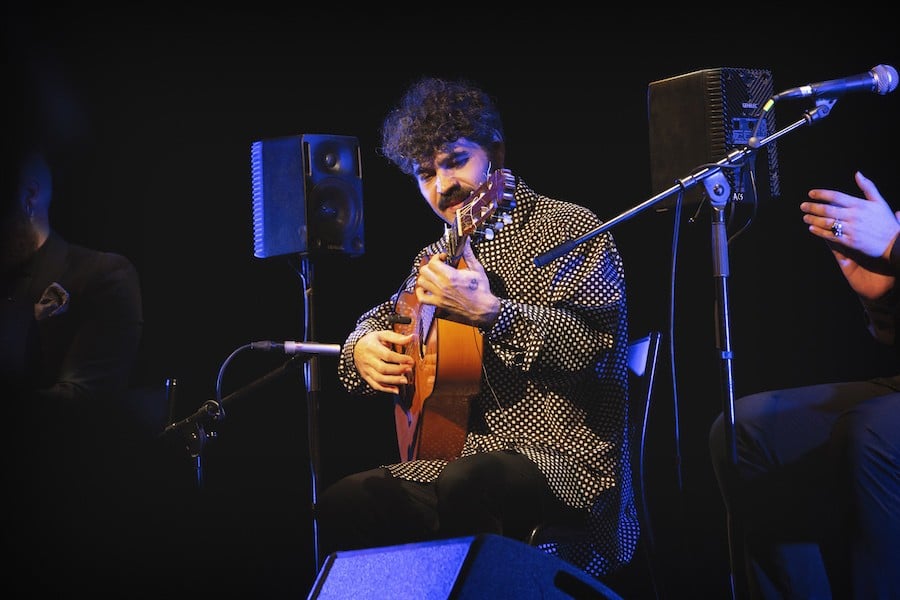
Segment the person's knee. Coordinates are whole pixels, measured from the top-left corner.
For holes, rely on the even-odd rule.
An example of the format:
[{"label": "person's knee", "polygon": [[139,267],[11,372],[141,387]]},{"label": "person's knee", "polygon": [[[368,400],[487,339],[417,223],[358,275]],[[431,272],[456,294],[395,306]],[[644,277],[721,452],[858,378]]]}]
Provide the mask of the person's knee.
[{"label": "person's knee", "polygon": [[321,493],[320,493],[315,506],[317,517],[329,520],[332,514],[340,514],[347,511],[341,507],[345,504],[345,499],[354,497],[352,490],[355,486],[351,480],[344,479],[336,482],[329,486]]},{"label": "person's knee", "polygon": [[[760,392],[738,398],[734,403],[733,414],[733,432],[736,439],[742,436],[747,436],[760,429],[766,427],[767,420],[770,419],[779,396],[779,392]],[[709,440],[710,448],[716,457],[724,459],[727,454],[726,449],[726,427],[728,423],[724,411],[717,416],[710,429]]]},{"label": "person's knee", "polygon": [[436,488],[441,504],[445,506],[450,506],[467,501],[474,497],[480,496],[479,490],[482,484],[485,468],[485,461],[477,460],[457,459],[446,466],[440,475],[436,483]]},{"label": "person's knee", "polygon": [[[775,401],[775,394],[771,392],[762,392],[741,397],[734,402],[733,425],[724,412],[720,413],[711,425],[708,438],[710,456],[715,475],[723,492],[727,494],[729,489],[740,481],[740,471],[736,464],[732,464],[732,451],[737,456],[733,457],[739,462],[750,458],[751,453],[750,448],[756,447],[756,443],[752,441],[756,434],[752,433],[765,426],[766,416]],[[728,427],[733,428],[729,437]],[[729,444],[734,443],[733,451]]]},{"label": "person's knee", "polygon": [[519,472],[525,458],[514,453],[488,452],[458,459],[449,463],[443,470],[436,482],[436,490],[442,510],[455,510],[455,507],[470,507],[492,502],[507,493],[507,485],[510,481],[510,473]]},{"label": "person's knee", "polygon": [[330,485],[320,494],[316,504],[317,514],[324,517],[334,514],[343,516],[355,514],[359,505],[367,504],[380,487],[379,483],[388,479],[388,475],[380,470],[375,470],[348,475]]}]

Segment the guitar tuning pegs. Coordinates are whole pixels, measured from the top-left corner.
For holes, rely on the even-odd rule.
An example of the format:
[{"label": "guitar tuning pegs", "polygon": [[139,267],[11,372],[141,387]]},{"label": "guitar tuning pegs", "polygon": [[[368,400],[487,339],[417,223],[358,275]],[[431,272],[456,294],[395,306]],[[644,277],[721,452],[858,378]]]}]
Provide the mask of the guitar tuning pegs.
[{"label": "guitar tuning pegs", "polygon": [[491,224],[492,228],[496,231],[502,230],[504,226],[512,224],[513,220],[511,216],[505,213],[500,213],[502,214],[497,214],[492,217]]},{"label": "guitar tuning pegs", "polygon": [[495,233],[492,228],[484,228],[473,233],[472,236],[477,240],[485,240],[489,241],[494,239]]}]

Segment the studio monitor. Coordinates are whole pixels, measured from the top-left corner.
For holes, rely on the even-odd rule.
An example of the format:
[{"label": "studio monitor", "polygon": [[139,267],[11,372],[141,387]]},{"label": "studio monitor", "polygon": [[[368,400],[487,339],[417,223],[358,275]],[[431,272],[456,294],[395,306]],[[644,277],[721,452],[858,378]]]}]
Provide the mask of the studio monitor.
[{"label": "studio monitor", "polygon": [[[773,79],[770,71],[763,69],[735,68],[709,68],[652,82],[648,87],[649,146],[652,194],[659,194],[694,172],[695,168],[718,162],[734,150],[746,147],[757,122],[762,118],[756,137],[761,139],[776,132],[774,114],[771,109],[762,116],[762,107],[773,95]],[[723,169],[732,189],[731,202],[755,202],[757,191],[776,197],[780,195],[776,145],[772,140],[751,156],[751,168],[741,170]],[[684,204],[697,203],[702,196],[702,184],[688,190],[684,198]],[[663,209],[672,206],[677,198],[674,194],[657,204]],[[756,175],[756,187],[751,179],[751,170]]]},{"label": "studio monitor", "polygon": [[364,233],[361,160],[358,139],[350,136],[319,134],[304,134],[256,141],[251,144],[251,162],[254,256],[261,258],[293,253],[310,254],[339,253],[355,256],[364,254]]},{"label": "studio monitor", "polygon": [[480,600],[485,598],[550,599],[622,600],[620,596],[592,577],[566,562],[516,540],[496,535],[481,535],[438,541],[333,553],[326,558],[307,600],[374,598],[414,598],[418,600]]}]

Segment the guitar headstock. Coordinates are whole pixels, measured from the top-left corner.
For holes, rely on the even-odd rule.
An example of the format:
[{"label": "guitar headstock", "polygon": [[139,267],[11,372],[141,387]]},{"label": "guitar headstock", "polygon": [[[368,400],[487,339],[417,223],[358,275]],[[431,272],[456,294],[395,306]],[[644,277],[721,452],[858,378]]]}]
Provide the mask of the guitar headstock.
[{"label": "guitar headstock", "polygon": [[455,234],[460,240],[482,229],[487,225],[492,224],[502,227],[503,221],[499,220],[502,216],[514,207],[515,178],[509,169],[496,169],[481,186],[472,192],[468,200],[456,211]]}]

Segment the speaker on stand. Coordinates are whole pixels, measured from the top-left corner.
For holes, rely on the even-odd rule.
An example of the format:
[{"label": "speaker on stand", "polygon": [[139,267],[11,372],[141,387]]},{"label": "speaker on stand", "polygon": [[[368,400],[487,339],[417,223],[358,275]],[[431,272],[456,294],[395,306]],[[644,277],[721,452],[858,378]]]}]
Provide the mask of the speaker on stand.
[{"label": "speaker on stand", "polygon": [[[312,257],[327,254],[342,254],[358,256],[364,253],[364,232],[361,155],[358,139],[351,136],[323,134],[305,134],[254,141],[251,146],[251,168],[254,256],[261,258],[297,253],[300,258],[299,272],[304,289],[304,341],[315,341],[314,294],[314,269]],[[304,369],[307,403],[308,446],[310,458],[314,571],[318,572],[320,562],[315,503],[318,496],[319,465],[319,401],[318,354],[307,354]]]},{"label": "speaker on stand", "polygon": [[323,134],[306,134],[254,141],[251,146],[251,162],[254,256],[262,258],[294,253],[307,254],[335,253],[357,256],[365,253],[361,156],[357,137]]},{"label": "speaker on stand", "polygon": [[[730,273],[728,250],[730,241],[746,229],[754,219],[759,204],[760,180],[766,181],[768,190],[773,198],[781,195],[775,142],[771,141],[739,161],[720,168],[717,164],[731,158],[732,151],[748,149],[753,133],[760,140],[777,133],[774,111],[762,109],[775,94],[771,71],[764,69],[738,68],[710,68],[651,82],[648,87],[651,181],[654,194],[670,189],[685,178],[710,170],[703,186],[683,190],[682,206],[695,205],[697,215],[706,195],[721,192],[721,197],[709,199],[713,263],[716,353],[720,361],[722,405],[727,421],[733,424],[734,386],[732,379],[734,354],[731,344],[731,323],[728,288]],[[739,546],[734,543],[738,526],[730,513],[726,521],[732,599],[742,587],[739,567],[742,563]],[[679,194],[673,194],[657,205],[657,211],[662,212],[676,207]],[[764,178],[757,178],[757,160],[763,153],[767,156],[763,166]],[[725,436],[733,448],[733,425]],[[729,223],[739,223],[738,230],[729,232]],[[676,426],[676,440],[680,436]],[[676,228],[679,215],[676,211]]]}]

